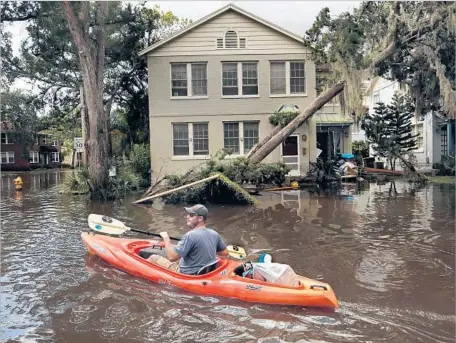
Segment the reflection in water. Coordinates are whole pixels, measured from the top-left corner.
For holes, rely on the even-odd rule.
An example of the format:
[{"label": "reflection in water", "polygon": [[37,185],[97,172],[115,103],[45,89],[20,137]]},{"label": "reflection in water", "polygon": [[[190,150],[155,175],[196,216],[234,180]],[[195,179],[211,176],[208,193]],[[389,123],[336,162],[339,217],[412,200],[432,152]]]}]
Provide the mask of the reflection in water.
[{"label": "reflection in water", "polygon": [[24,181],[24,190],[20,197],[12,186],[11,177],[2,176],[1,227],[2,248],[1,275],[0,342],[30,341],[77,342],[196,342],[368,342],[376,341],[399,342],[453,342],[455,326],[454,306],[455,246],[454,223],[455,189],[451,186],[432,185],[416,190],[408,184],[396,182],[397,195],[389,192],[390,185],[366,184],[362,190],[354,185],[345,185],[339,192],[318,194],[304,191],[266,193],[259,197],[260,204],[256,207],[211,206],[209,225],[219,231],[229,243],[242,245],[252,254],[268,248],[274,261],[290,264],[297,273],[328,282],[333,286],[343,307],[332,314],[310,309],[244,303],[233,299],[196,295],[174,288],[155,284],[119,271],[85,252],[80,239],[81,231],[86,230],[88,213],[101,213],[115,217],[138,229],[167,230],[175,237],[186,231],[182,207],[155,203],[151,206],[131,206],[131,199],[96,203],[79,196],[71,197],[59,195],[57,187],[64,173],[50,172],[20,175]]}]

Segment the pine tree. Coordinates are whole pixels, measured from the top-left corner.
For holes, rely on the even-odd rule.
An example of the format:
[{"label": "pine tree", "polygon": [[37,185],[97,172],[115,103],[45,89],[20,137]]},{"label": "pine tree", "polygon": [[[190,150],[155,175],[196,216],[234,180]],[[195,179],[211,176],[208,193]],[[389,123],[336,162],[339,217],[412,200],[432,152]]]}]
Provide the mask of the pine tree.
[{"label": "pine tree", "polygon": [[361,127],[365,132],[367,139],[372,145],[374,151],[377,156],[384,157],[388,159],[391,169],[395,170],[395,164],[397,156],[402,156],[407,152],[416,148],[416,140],[414,139],[417,135],[412,134],[411,120],[414,114],[414,107],[409,97],[396,93],[393,97],[391,104],[387,106],[380,101],[374,108],[374,115],[366,114],[363,119]]},{"label": "pine tree", "polygon": [[[402,155],[411,150],[416,149],[416,141],[414,138],[418,136],[412,134],[412,129],[411,120],[414,115],[414,107],[409,97],[396,92],[393,97],[391,104],[387,106],[387,111],[388,113],[387,118],[391,136],[392,146],[391,148],[397,153]],[[395,170],[396,157],[391,156],[389,161],[392,170]]]},{"label": "pine tree", "polygon": [[388,151],[390,133],[390,129],[388,121],[388,109],[386,105],[382,102],[378,102],[374,108],[374,114],[367,113],[362,120],[361,127],[365,132],[367,139],[371,145],[376,155],[379,156],[389,158]]}]

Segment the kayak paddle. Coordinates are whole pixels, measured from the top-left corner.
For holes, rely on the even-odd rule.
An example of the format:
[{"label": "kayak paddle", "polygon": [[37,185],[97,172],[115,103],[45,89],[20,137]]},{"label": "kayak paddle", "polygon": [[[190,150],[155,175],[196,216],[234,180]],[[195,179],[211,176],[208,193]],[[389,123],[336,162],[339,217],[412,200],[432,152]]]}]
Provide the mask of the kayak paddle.
[{"label": "kayak paddle", "polygon": [[[88,221],[89,227],[93,230],[98,232],[103,233],[114,235],[121,235],[127,231],[137,232],[161,238],[160,234],[155,233],[151,232],[133,229],[127,226],[119,220],[106,216],[95,214],[90,214],[88,217]],[[170,237],[171,240],[179,241],[181,239],[173,237]]]},{"label": "kayak paddle", "polygon": [[[119,220],[107,216],[95,214],[90,214],[88,217],[88,223],[90,229],[97,232],[102,233],[113,235],[121,235],[127,231],[135,232],[162,238],[159,234],[151,232],[133,229],[127,226]],[[227,249],[229,253],[229,256],[235,259],[242,259],[246,257],[246,253],[243,248],[235,245],[228,245]],[[170,237],[171,240],[180,241],[180,238]]]}]

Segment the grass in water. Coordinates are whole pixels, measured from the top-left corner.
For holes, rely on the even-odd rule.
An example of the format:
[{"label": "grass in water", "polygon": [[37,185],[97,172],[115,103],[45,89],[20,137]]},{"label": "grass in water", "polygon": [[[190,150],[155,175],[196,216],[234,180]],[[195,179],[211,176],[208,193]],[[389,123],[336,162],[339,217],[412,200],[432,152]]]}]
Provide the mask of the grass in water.
[{"label": "grass in water", "polygon": [[456,179],[455,176],[428,176],[430,182],[444,184],[454,184],[456,183]]}]

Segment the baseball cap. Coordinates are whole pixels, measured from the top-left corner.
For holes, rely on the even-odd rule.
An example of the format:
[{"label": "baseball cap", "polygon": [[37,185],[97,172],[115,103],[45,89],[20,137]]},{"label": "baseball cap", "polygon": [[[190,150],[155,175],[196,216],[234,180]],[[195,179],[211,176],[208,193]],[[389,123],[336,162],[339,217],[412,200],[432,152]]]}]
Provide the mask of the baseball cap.
[{"label": "baseball cap", "polygon": [[196,214],[200,216],[202,216],[206,219],[208,214],[208,210],[205,206],[200,204],[197,204],[191,207],[184,207],[185,211],[190,214]]}]

